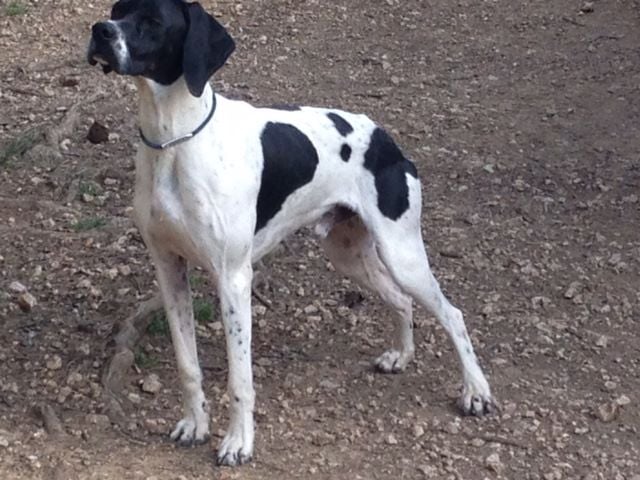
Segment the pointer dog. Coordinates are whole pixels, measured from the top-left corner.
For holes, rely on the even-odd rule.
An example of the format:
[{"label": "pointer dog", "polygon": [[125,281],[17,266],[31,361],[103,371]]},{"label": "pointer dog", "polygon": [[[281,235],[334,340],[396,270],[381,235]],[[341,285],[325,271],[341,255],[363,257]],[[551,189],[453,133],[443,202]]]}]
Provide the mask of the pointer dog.
[{"label": "pointer dog", "polygon": [[209,438],[209,409],[201,384],[202,376],[198,361],[187,262],[202,266],[216,279],[226,337],[229,373],[230,425],[216,455],[219,465],[240,465],[252,459],[254,440],[254,396],[251,355],[251,298],[252,264],[271,250],[287,235],[306,225],[315,224],[327,255],[338,270],[378,293],[396,314],[392,347],[373,362],[383,372],[401,372],[413,357],[412,298],[434,315],[450,336],[459,357],[463,374],[462,411],[480,416],[494,408],[491,391],[476,358],[460,311],[448,303],[430,269],[421,235],[421,189],[415,165],[404,156],[386,132],[366,117],[338,110],[306,107],[259,108],[215,94],[208,81],[234,51],[234,42],[225,29],[198,4],[175,0],[120,0],[112,8],[110,20],[93,25],[87,61],[135,79],[139,94],[139,122],[141,141],[136,160],[135,209],[136,222],[152,256],[171,331],[183,391],[184,415],[170,436],[184,446],[204,442]]}]

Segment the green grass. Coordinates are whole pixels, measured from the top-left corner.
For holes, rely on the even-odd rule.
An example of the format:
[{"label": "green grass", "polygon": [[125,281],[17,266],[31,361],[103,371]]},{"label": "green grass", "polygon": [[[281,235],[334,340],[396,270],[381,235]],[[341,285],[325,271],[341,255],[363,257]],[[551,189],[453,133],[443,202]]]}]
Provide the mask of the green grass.
[{"label": "green grass", "polygon": [[208,323],[213,320],[214,310],[212,305],[208,302],[202,299],[195,299],[193,303],[194,315],[195,320],[199,323]]},{"label": "green grass", "polygon": [[155,366],[159,363],[157,358],[151,354],[146,352],[140,348],[138,348],[134,355],[135,364],[141,369],[151,368]]},{"label": "green grass", "polygon": [[36,144],[41,138],[42,134],[40,130],[32,127],[8,142],[0,148],[0,165],[2,165],[14,158],[20,158]]},{"label": "green grass", "polygon": [[193,288],[197,288],[202,286],[205,282],[205,278],[203,276],[193,273],[195,274],[191,274],[189,278],[191,287]]},{"label": "green grass", "polygon": [[18,16],[27,13],[28,8],[27,5],[20,1],[15,0],[9,2],[5,7],[5,14],[8,16]]},{"label": "green grass", "polygon": [[80,195],[88,194],[94,196],[95,196],[99,193],[99,189],[98,185],[94,182],[87,182],[83,181],[82,183],[81,181],[78,187],[78,191]]},{"label": "green grass", "polygon": [[[214,307],[208,302],[202,299],[193,299],[194,320],[200,324],[205,324],[211,322],[214,316]],[[170,331],[169,324],[164,312],[161,312],[156,314],[147,327],[147,334],[154,336],[170,336]]]},{"label": "green grass", "polygon": [[158,313],[156,313],[147,328],[147,333],[151,335],[158,336],[169,336],[170,331],[167,319],[163,311]]},{"label": "green grass", "polygon": [[99,228],[105,226],[107,223],[105,219],[100,217],[89,217],[78,221],[78,222],[73,225],[73,227],[76,232],[82,232]]}]

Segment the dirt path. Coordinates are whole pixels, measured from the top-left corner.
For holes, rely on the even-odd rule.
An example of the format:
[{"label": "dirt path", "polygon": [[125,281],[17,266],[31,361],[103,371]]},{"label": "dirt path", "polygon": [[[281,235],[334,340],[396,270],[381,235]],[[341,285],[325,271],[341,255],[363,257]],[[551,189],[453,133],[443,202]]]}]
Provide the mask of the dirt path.
[{"label": "dirt path", "polygon": [[[260,292],[273,304],[269,310],[255,302],[255,360],[258,403],[256,461],[237,470],[214,468],[212,452],[226,423],[226,366],[216,302],[202,273],[193,271],[201,355],[214,412],[212,445],[184,450],[175,447],[163,436],[179,418],[179,400],[173,356],[165,325],[159,318],[136,353],[136,366],[127,377],[124,428],[112,426],[105,414],[100,376],[110,353],[108,342],[114,325],[154,292],[152,271],[145,249],[128,217],[132,186],[136,99],[130,83],[87,67],[83,58],[89,25],[108,13],[109,1],[19,1],[0,2],[0,144],[28,148],[36,137],[24,134],[33,127],[49,130],[67,120],[71,128],[46,149],[35,148],[0,165],[0,479],[449,479],[640,480],[640,465],[640,81],[640,6],[637,1],[476,2],[440,0],[201,2],[229,25],[239,48],[215,81],[216,91],[260,104],[291,103],[334,106],[367,113],[390,130],[416,162],[425,184],[424,231],[434,268],[449,297],[463,309],[480,357],[503,408],[501,415],[481,420],[459,417],[454,404],[460,384],[456,360],[442,329],[422,311],[417,311],[417,360],[404,375],[375,375],[369,362],[387,346],[391,326],[380,301],[333,273],[309,232],[301,232],[267,260]],[[47,434],[33,407],[48,404],[63,423],[60,435]],[[94,119],[109,128],[108,142],[95,145],[85,139]],[[27,314],[19,309],[15,281],[22,283],[38,302]],[[162,384],[157,394],[142,393],[138,383],[154,372]]]}]

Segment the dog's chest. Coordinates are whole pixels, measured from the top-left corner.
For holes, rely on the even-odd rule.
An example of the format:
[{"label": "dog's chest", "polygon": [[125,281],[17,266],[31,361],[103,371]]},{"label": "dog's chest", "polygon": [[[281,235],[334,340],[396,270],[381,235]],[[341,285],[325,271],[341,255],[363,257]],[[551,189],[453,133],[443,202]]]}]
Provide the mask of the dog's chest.
[{"label": "dog's chest", "polygon": [[153,243],[159,245],[195,262],[199,262],[201,255],[199,246],[210,233],[202,212],[205,207],[205,200],[199,191],[196,181],[181,167],[175,158],[156,159],[153,169],[143,167],[137,178],[135,209],[140,227],[153,239]]}]

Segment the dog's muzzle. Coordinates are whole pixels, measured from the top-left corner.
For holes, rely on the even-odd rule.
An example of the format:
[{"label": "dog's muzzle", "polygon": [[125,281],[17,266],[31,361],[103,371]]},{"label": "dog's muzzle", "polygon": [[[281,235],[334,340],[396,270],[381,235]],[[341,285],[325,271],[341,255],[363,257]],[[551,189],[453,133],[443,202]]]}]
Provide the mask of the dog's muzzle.
[{"label": "dog's muzzle", "polygon": [[118,73],[124,73],[123,44],[120,33],[113,22],[101,22],[93,25],[92,30],[92,34],[87,55],[87,59],[90,65],[95,65],[100,64],[105,74],[115,71]]}]

